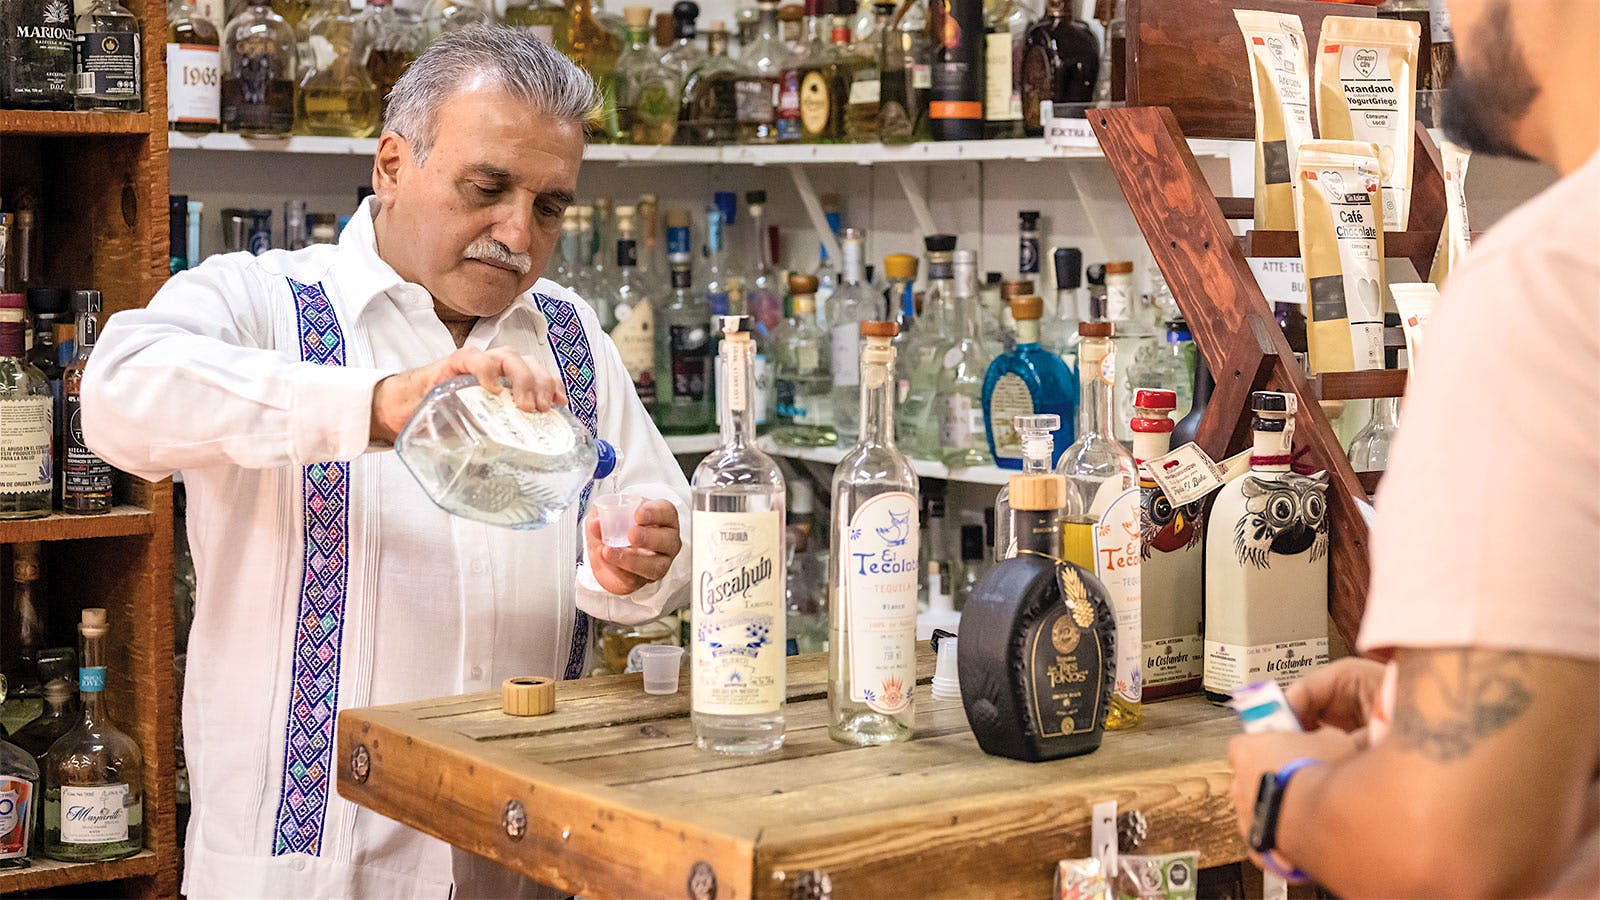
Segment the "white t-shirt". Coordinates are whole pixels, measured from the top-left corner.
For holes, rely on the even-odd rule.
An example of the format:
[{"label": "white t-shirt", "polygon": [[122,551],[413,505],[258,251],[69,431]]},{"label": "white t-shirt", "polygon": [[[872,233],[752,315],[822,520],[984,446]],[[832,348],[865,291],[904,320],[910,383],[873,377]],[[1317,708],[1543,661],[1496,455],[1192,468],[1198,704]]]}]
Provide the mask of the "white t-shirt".
[{"label": "white t-shirt", "polygon": [[[1476,647],[1600,660],[1600,153],[1515,212],[1485,236],[1451,275],[1413,367],[1399,435],[1378,496],[1372,540],[1372,587],[1358,643],[1360,651],[1385,655],[1396,647]],[[1591,781],[1584,833],[1555,889],[1600,884],[1600,778]]]}]

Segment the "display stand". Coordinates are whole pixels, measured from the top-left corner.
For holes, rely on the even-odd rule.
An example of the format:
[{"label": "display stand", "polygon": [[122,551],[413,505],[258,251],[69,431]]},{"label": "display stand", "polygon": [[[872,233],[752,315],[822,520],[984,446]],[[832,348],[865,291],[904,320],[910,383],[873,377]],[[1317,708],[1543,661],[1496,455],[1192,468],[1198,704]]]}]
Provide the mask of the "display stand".
[{"label": "display stand", "polygon": [[[1249,443],[1249,397],[1254,390],[1277,390],[1295,394],[1301,402],[1295,441],[1313,465],[1328,470],[1331,524],[1330,615],[1342,638],[1353,646],[1363,612],[1369,578],[1368,529],[1362,507],[1376,481],[1356,475],[1320,401],[1402,396],[1406,377],[1404,369],[1325,374],[1308,378],[1293,353],[1246,261],[1247,257],[1298,257],[1296,232],[1252,232],[1241,242],[1227,221],[1252,217],[1250,199],[1218,198],[1201,173],[1187,142],[1190,137],[1253,139],[1254,125],[1246,49],[1233,15],[1234,8],[1259,8],[1300,14],[1313,54],[1323,15],[1363,15],[1362,8],[1302,0],[1128,0],[1128,100],[1150,105],[1090,111],[1089,119],[1138,224],[1217,382],[1196,441],[1215,460],[1243,450]],[[1437,150],[1424,128],[1417,128],[1410,231],[1385,236],[1386,256],[1410,258],[1420,273],[1428,273],[1444,219],[1444,186]]]},{"label": "display stand", "polygon": [[[48,646],[79,646],[76,628],[82,607],[106,607],[109,619],[107,701],[109,718],[138,744],[144,757],[144,850],[135,856],[104,863],[62,863],[36,856],[30,867],[0,870],[0,894],[89,884],[85,895],[161,897],[177,896],[179,862],[176,828],[175,750],[178,713],[174,657],[172,482],[118,478],[114,511],[102,516],[53,515],[42,519],[0,522],[0,556],[11,559],[15,543],[41,541],[42,587]],[[36,284],[102,291],[105,316],[146,304],[168,277],[168,184],[164,57],[167,7],[156,0],[131,0],[126,4],[141,22],[145,104],[143,112],[0,111],[0,208],[12,211],[26,205],[36,210],[36,243],[43,261]]]}]

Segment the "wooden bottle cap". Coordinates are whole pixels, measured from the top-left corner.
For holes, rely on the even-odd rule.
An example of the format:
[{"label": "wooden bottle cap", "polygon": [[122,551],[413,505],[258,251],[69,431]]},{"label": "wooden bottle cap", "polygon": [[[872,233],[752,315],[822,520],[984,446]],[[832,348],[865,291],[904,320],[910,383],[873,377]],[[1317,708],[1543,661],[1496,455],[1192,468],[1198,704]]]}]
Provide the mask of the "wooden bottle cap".
[{"label": "wooden bottle cap", "polygon": [[1035,474],[1033,475],[1012,475],[1009,481],[1009,503],[1013,509],[1033,511],[1059,510],[1065,506],[1066,484],[1064,476],[1057,474]]},{"label": "wooden bottle cap", "polygon": [[818,287],[818,279],[814,275],[799,273],[791,273],[788,278],[788,285],[791,294],[814,294]]},{"label": "wooden bottle cap", "polygon": [[1034,294],[1034,281],[1025,279],[1003,281],[1001,285],[1001,297],[1008,301],[1021,297],[1029,296]]},{"label": "wooden bottle cap", "polygon": [[539,716],[553,713],[555,704],[555,682],[550,678],[535,676],[523,676],[506,679],[502,685],[502,709],[505,714],[515,716]]},{"label": "wooden bottle cap", "polygon": [[1010,307],[1014,318],[1020,320],[1037,320],[1043,317],[1043,300],[1036,296],[1015,296],[1010,299]]},{"label": "wooden bottle cap", "polygon": [[899,334],[898,324],[892,322],[870,321],[862,321],[859,325],[860,336],[867,337],[894,338]]}]

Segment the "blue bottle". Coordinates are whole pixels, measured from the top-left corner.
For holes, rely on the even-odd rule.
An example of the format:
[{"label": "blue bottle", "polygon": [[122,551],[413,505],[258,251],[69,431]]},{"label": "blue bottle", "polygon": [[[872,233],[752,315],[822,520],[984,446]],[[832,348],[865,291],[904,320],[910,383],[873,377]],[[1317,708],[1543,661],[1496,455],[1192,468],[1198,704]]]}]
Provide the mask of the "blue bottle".
[{"label": "blue bottle", "polygon": [[1062,425],[1053,433],[1054,445],[1052,466],[1073,440],[1079,394],[1077,382],[1068,366],[1058,355],[1043,348],[1040,343],[1040,322],[1043,312],[1042,300],[1035,296],[1014,297],[1010,307],[1016,323],[1016,346],[990,363],[983,389],[983,410],[990,453],[1000,467],[1021,470],[1023,458],[1021,440],[1012,423],[1017,415],[1058,414]]}]

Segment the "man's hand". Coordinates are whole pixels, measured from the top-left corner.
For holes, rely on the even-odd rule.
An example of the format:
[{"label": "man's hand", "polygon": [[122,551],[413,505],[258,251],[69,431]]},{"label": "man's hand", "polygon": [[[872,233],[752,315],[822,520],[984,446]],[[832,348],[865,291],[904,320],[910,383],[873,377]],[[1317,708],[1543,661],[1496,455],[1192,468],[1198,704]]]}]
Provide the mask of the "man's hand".
[{"label": "man's hand", "polygon": [[1242,735],[1232,738],[1229,745],[1229,760],[1233,773],[1231,793],[1237,816],[1237,824],[1241,836],[1247,837],[1252,821],[1255,803],[1263,774],[1276,771],[1295,758],[1310,757],[1326,763],[1340,760],[1356,752],[1359,746],[1355,737],[1332,728],[1326,728],[1314,732],[1304,733],[1297,732]]},{"label": "man's hand", "polygon": [[602,542],[598,516],[588,516],[585,527],[587,556],[592,571],[601,588],[614,595],[623,596],[664,578],[683,546],[677,509],[671,502],[652,498],[641,503],[635,511],[635,523],[629,532],[630,547],[607,547]]},{"label": "man's hand", "polygon": [[526,411],[544,411],[567,402],[559,379],[536,363],[505,348],[482,350],[463,348],[434,363],[388,376],[377,383],[373,392],[371,411],[371,442],[381,444],[391,444],[429,390],[440,383],[461,375],[474,375],[487,391],[498,394],[504,389],[501,378],[509,382],[512,396],[518,407]]},{"label": "man's hand", "polygon": [[1384,678],[1385,665],[1374,661],[1356,657],[1347,657],[1319,668],[1293,683],[1286,691],[1286,698],[1305,730],[1312,731],[1326,726],[1350,733],[1365,728],[1377,703],[1378,694]]}]

